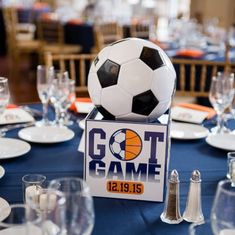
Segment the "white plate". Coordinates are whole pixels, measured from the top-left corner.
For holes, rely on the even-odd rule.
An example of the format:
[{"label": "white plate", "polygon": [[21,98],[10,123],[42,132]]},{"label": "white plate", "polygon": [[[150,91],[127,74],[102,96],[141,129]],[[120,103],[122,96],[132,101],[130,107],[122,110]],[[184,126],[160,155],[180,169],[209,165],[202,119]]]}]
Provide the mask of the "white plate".
[{"label": "white plate", "polygon": [[172,122],[171,127],[171,138],[178,139],[190,140],[197,139],[205,138],[208,135],[209,131],[205,127],[198,125],[194,124],[182,123]]},{"label": "white plate", "polygon": [[0,159],[5,159],[17,157],[27,153],[31,148],[31,146],[27,143],[24,141],[16,139],[6,138],[0,138],[0,150],[1,148],[0,155]]},{"label": "white plate", "polygon": [[4,212],[1,211],[0,216],[0,221],[3,221],[10,213],[11,209],[8,202],[4,199],[0,197],[0,210],[3,209],[4,209]]},{"label": "white plate", "polygon": [[233,134],[211,134],[206,138],[206,142],[210,145],[217,148],[229,151],[235,151],[235,135]]},{"label": "white plate", "polygon": [[5,170],[1,165],[0,168],[0,180],[5,174]]},{"label": "white plate", "polygon": [[18,132],[18,135],[20,138],[30,142],[39,143],[45,143],[47,144],[64,142],[70,140],[74,137],[74,132],[71,130],[65,127],[60,128],[62,127],[44,126],[46,127],[30,127],[22,129]]}]

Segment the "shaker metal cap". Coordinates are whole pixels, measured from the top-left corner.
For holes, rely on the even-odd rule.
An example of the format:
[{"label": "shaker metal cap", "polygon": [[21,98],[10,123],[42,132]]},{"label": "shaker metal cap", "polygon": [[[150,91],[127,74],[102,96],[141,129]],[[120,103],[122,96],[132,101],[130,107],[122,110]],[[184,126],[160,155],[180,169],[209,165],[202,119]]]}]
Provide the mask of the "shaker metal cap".
[{"label": "shaker metal cap", "polygon": [[201,182],[201,175],[199,170],[195,170],[192,172],[191,179],[192,181]]},{"label": "shaker metal cap", "polygon": [[179,175],[176,169],[175,169],[171,171],[170,178],[169,180],[172,182],[174,182],[178,183],[179,181]]}]

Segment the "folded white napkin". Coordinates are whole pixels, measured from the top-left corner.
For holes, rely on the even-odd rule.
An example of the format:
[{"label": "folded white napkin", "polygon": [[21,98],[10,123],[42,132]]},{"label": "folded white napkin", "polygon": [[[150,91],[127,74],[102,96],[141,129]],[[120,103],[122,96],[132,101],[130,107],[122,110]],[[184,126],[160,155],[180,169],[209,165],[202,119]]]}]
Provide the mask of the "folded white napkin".
[{"label": "folded white napkin", "polygon": [[193,123],[200,124],[203,122],[208,115],[208,112],[201,111],[197,110],[175,106],[176,107],[173,107],[171,111],[172,119],[175,120],[180,121]]},{"label": "folded white napkin", "polygon": [[19,108],[12,108],[10,109],[6,109],[2,115],[0,115],[0,125],[10,124],[19,123],[29,122],[33,122],[34,120],[33,116],[31,115],[27,112]]}]

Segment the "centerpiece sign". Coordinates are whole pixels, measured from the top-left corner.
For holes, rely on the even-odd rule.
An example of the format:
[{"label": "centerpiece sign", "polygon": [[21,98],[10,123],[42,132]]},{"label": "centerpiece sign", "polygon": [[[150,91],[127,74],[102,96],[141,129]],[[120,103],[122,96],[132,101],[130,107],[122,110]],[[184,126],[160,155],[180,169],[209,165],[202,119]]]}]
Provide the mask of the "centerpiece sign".
[{"label": "centerpiece sign", "polygon": [[169,131],[169,115],[163,115],[164,122],[146,123],[141,123],[122,121],[96,120],[97,110],[93,110],[86,120],[86,140],[84,173],[84,177],[90,187],[93,196],[153,201],[163,201],[164,187],[166,179],[166,171],[168,164],[168,150],[170,141],[168,133]]}]

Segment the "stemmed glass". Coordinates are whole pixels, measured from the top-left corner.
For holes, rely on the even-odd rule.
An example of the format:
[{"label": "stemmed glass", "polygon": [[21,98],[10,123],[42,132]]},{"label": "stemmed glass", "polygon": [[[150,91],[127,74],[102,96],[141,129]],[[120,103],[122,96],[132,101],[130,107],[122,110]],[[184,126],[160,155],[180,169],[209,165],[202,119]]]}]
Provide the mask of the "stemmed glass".
[{"label": "stemmed glass", "polygon": [[66,201],[65,206],[65,213],[63,216],[65,221],[64,222],[66,234],[73,235],[87,235],[91,234],[93,228],[94,222],[94,217],[93,200],[90,194],[89,186],[81,179],[73,177],[66,177],[68,178],[63,178],[52,180],[48,188],[57,188],[59,184],[60,186],[58,190],[62,192],[65,196]]},{"label": "stemmed glass", "polygon": [[217,187],[216,195],[213,204],[211,212],[211,219],[212,229],[215,235],[226,234],[234,234],[235,230],[235,219],[234,221],[235,215],[235,188],[232,184],[230,180],[223,180],[225,181],[220,181]]},{"label": "stemmed glass", "polygon": [[42,120],[36,123],[37,126],[45,126],[49,125],[48,114],[48,105],[50,97],[49,91],[52,83],[54,67],[47,68],[46,66],[42,65],[38,65],[37,68],[37,90],[41,101],[43,106],[43,116]]},{"label": "stemmed glass", "polygon": [[71,105],[75,100],[76,99],[75,84],[75,80],[71,80],[70,78],[69,83],[69,94],[66,100],[62,103],[61,108],[61,117],[60,122],[62,125],[69,126],[73,125],[74,122],[71,120],[70,119],[70,115],[68,111],[68,110]]},{"label": "stemmed glass", "polygon": [[[9,91],[8,83],[8,79],[4,77],[0,77],[0,115],[2,115],[5,109],[7,104],[8,104],[10,96]],[[0,137],[4,136],[5,134],[5,133],[1,131],[1,128],[0,131]]]},{"label": "stemmed glass", "polygon": [[229,107],[232,101],[233,97],[233,88],[234,78],[233,74],[228,75],[226,74],[219,73],[217,76],[213,77],[211,82],[209,94],[209,99],[211,103],[217,114],[217,126],[211,129],[211,132],[215,134],[228,132],[224,125],[224,120],[223,116],[225,109]]},{"label": "stemmed glass", "polygon": [[61,107],[67,98],[69,94],[69,81],[68,72],[56,71],[54,71],[53,75],[54,79],[53,77],[52,85],[50,91],[50,100],[53,104],[55,108],[55,113],[56,115],[54,125],[59,126],[63,125],[60,123],[61,111]]}]

